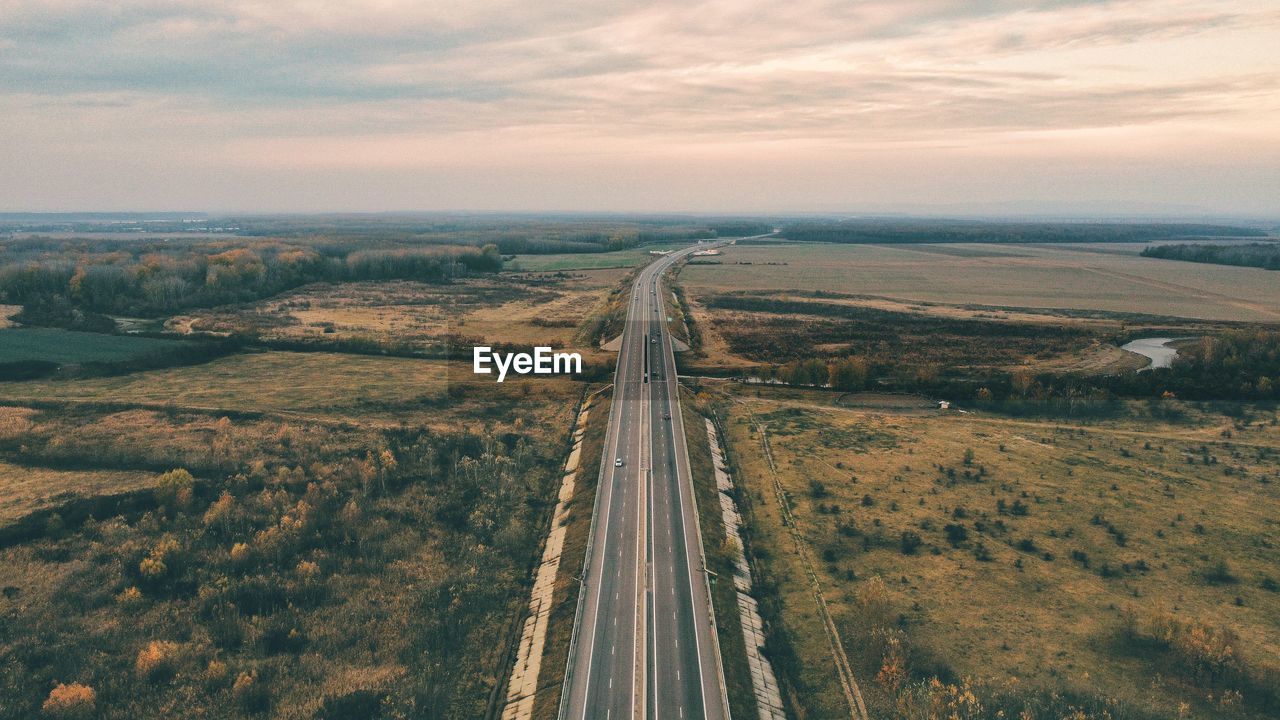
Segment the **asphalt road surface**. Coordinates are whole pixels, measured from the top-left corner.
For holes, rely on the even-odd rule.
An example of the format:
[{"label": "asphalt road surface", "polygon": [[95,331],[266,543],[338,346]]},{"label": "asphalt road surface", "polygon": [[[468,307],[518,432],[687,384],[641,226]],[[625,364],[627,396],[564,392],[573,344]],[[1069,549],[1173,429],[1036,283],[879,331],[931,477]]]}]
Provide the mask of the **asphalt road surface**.
[{"label": "asphalt road surface", "polygon": [[679,406],[674,357],[660,277],[673,263],[704,245],[668,254],[641,270],[634,285],[615,376],[614,399],[605,444],[601,482],[597,495],[592,536],[560,710],[562,720],[700,719],[717,720],[728,718],[705,574],[702,566],[692,483]]}]

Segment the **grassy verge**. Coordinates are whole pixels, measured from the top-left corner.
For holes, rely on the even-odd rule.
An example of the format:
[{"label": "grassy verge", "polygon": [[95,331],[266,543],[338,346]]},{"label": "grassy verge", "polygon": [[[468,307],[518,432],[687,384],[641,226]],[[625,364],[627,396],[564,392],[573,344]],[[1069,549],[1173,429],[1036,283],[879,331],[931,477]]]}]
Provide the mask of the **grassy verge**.
[{"label": "grassy verge", "polygon": [[671,275],[669,287],[675,299],[674,306],[678,322],[671,323],[671,331],[690,347],[688,352],[699,353],[701,348],[701,334],[694,317],[688,306],[682,286],[678,282],[683,265],[674,269]]},{"label": "grassy verge", "polygon": [[847,718],[850,710],[843,696],[819,615],[800,565],[798,554],[787,533],[782,530],[784,523],[759,446],[759,438],[745,419],[719,405],[717,414],[722,430],[722,447],[729,470],[735,479],[739,512],[743,520],[742,533],[755,578],[753,595],[758,602],[766,633],[765,653],[771,662],[788,709],[803,718]]},{"label": "grassy verge", "polygon": [[756,709],[733,578],[734,570],[731,554],[726,547],[727,536],[724,530],[710,450],[703,417],[695,408],[698,404],[693,396],[686,394],[682,399],[682,412],[702,535],[708,567],[713,572],[712,597],[730,708],[732,717],[755,717]]},{"label": "grassy verge", "polygon": [[635,271],[627,274],[609,294],[605,300],[596,307],[580,327],[579,336],[584,342],[589,342],[593,347],[613,339],[622,334],[627,315],[629,299],[635,279]]},{"label": "grassy verge", "polygon": [[611,393],[606,391],[596,398],[591,405],[584,435],[574,493],[570,506],[567,530],[554,592],[554,606],[548,623],[547,636],[539,677],[539,687],[533,713],[534,720],[549,720],[557,716],[580,588],[577,578],[582,575],[609,416],[611,408]]}]

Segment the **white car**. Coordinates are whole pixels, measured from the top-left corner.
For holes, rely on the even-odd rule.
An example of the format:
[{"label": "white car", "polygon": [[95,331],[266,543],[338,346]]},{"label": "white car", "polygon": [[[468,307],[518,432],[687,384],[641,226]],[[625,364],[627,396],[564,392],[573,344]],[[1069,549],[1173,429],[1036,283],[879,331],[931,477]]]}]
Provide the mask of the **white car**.
[{"label": "white car", "polygon": [[623,461],[620,457],[615,460],[615,467],[622,467],[623,465]]}]

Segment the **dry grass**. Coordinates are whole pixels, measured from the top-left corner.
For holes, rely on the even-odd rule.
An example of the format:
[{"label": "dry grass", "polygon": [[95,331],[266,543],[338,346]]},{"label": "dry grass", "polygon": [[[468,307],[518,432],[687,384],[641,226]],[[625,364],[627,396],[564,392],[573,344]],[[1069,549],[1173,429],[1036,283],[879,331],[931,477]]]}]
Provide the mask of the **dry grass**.
[{"label": "dry grass", "polygon": [[567,253],[536,255],[517,255],[515,260],[507,264],[508,268],[526,271],[569,271],[630,268],[645,264],[653,259],[652,251],[658,251],[678,249],[689,246],[689,242],[647,244],[641,247],[617,251],[594,253]]},{"label": "dry grass", "polygon": [[726,248],[720,264],[692,264],[681,275],[688,291],[727,290],[825,291],[880,296],[899,301],[924,301],[961,305],[971,304],[1017,308],[1055,308],[1140,313],[1210,320],[1280,321],[1280,287],[1266,270],[1197,264],[1138,257],[1140,246],[1092,245],[845,245],[788,243],[776,245],[741,245]]},{"label": "dry grass", "polygon": [[605,391],[592,401],[580,451],[578,468],[558,574],[553,592],[553,609],[549,617],[546,642],[539,675],[539,688],[532,716],[537,720],[550,720],[557,718],[581,586],[577,578],[582,576],[599,481],[600,465],[603,457],[605,436],[611,411],[612,391]]},{"label": "dry grass", "polygon": [[21,305],[8,305],[0,304],[0,329],[12,327],[16,324],[10,319],[22,310]]},{"label": "dry grass", "polygon": [[[1280,663],[1280,594],[1265,585],[1280,578],[1280,531],[1274,511],[1280,496],[1280,430],[1267,422],[1240,429],[1226,417],[1204,414],[1187,426],[1133,419],[1083,427],[978,416],[834,408],[831,395],[794,392],[784,401],[765,393],[742,392],[728,408],[729,440],[753,501],[754,547],[763,548],[786,609],[784,616],[799,655],[802,700],[815,717],[838,717],[825,641],[814,630],[813,611],[779,517],[756,423],[765,422],[780,477],[807,542],[822,565],[821,582],[851,657],[859,654],[855,595],[873,576],[885,579],[893,612],[925,662],[1012,692],[1054,690],[1106,695],[1145,709],[1173,715],[1180,700],[1190,703],[1196,717],[1218,717],[1214,689],[1198,689],[1153,658],[1126,648],[1118,638],[1126,606],[1145,618],[1166,609],[1181,618],[1235,630],[1246,655],[1258,664]],[[863,665],[863,691],[883,710],[886,697],[873,680],[877,669]],[[967,538],[953,546],[944,529],[949,524],[965,525]],[[1232,580],[1211,580],[1218,561],[1226,561]],[[913,554],[903,554],[903,532],[921,540]]]},{"label": "dry grass", "polygon": [[[121,717],[242,716],[313,718],[331,701],[355,703],[391,696],[402,714],[409,706],[430,717],[480,717],[501,676],[510,623],[526,601],[530,556],[544,499],[558,479],[564,435],[573,406],[551,392],[529,396],[495,426],[507,429],[501,441],[474,436],[452,451],[449,437],[428,430],[236,416],[177,409],[108,411],[89,403],[6,410],[4,427],[39,446],[35,458],[55,462],[147,464],[176,453],[197,461],[225,459],[232,467],[205,475],[197,497],[154,495],[166,505],[63,528],[0,550],[1,609],[14,620],[0,650],[10,661],[0,668],[0,718],[30,717],[55,682],[85,682],[96,688],[98,705]],[[110,441],[112,455],[76,449]],[[364,469],[374,456],[382,457],[366,480]],[[468,458],[455,463],[454,453],[468,447]],[[485,459],[485,449],[513,456]]]},{"label": "dry grass", "polygon": [[[0,386],[0,401],[18,403],[35,401],[98,402],[123,402],[149,406],[271,413],[300,419],[399,425],[405,423],[473,430],[482,423],[498,426],[517,421],[537,423],[556,421],[577,398],[577,384],[568,378],[540,376],[510,377],[500,386],[489,376],[475,376],[467,363],[327,353],[270,352],[230,356],[206,364],[87,379],[11,383]],[[535,394],[549,402],[528,404],[521,401]]]},{"label": "dry grass", "polygon": [[[892,366],[908,358],[917,367],[929,365],[949,370],[1048,373],[1118,374],[1145,366],[1145,358],[1120,350],[1117,345],[1136,334],[1176,337],[1221,332],[1224,321],[1280,322],[1280,293],[1263,270],[1186,264],[1138,257],[1138,246],[926,245],[897,246],[789,244],[731,246],[719,261],[691,263],[680,272],[680,282],[701,336],[700,352],[682,359],[682,364],[693,373],[742,374],[763,361],[784,363],[796,354],[831,358],[851,354]],[[896,322],[903,330],[887,337],[876,326]],[[911,328],[935,328],[921,337]],[[978,348],[964,347],[977,333]]]},{"label": "dry grass", "polygon": [[142,489],[154,483],[154,473],[131,471],[90,470],[69,471],[17,465],[0,461],[0,527],[39,510],[56,507],[75,498]]},{"label": "dry grass", "polygon": [[477,344],[547,345],[594,353],[594,349],[580,342],[582,326],[625,272],[621,270],[583,270],[570,273],[507,273],[491,278],[475,278],[448,285],[402,281],[312,285],[245,306],[209,310],[173,317],[167,324],[171,329],[220,333],[251,333],[267,340],[343,341],[355,338],[425,350],[434,348],[447,337],[464,338]]}]

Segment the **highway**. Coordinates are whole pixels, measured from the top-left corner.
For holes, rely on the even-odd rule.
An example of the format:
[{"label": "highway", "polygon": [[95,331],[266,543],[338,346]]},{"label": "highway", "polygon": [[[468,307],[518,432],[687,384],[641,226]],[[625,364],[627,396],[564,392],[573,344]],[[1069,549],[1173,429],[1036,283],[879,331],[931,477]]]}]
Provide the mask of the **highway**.
[{"label": "highway", "polygon": [[703,719],[728,719],[705,571],[702,567],[698,521],[680,411],[673,349],[668,332],[661,275],[681,258],[710,244],[670,253],[642,269],[636,278],[623,332],[588,553],[560,709],[561,720]]}]

